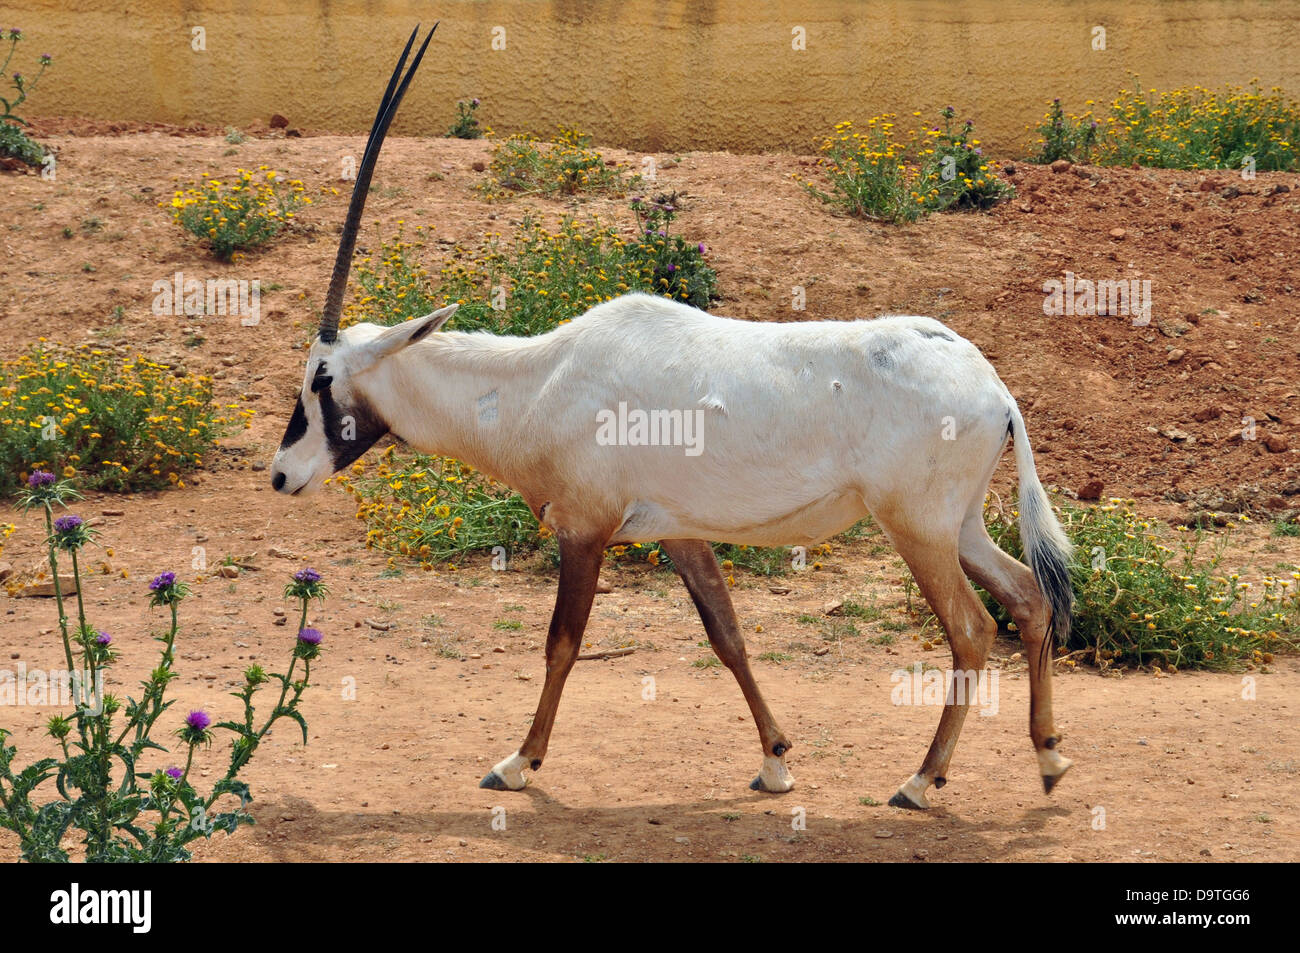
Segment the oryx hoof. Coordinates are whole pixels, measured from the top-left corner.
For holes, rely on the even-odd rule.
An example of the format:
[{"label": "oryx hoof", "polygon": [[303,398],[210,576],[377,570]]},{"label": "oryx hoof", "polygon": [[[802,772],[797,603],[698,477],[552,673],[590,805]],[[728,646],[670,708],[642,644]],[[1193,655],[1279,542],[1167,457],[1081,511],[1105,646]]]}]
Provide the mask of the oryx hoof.
[{"label": "oryx hoof", "polygon": [[1045,794],[1051,794],[1054,788],[1071,766],[1073,762],[1069,759],[1062,756],[1053,749],[1046,749],[1038,751],[1038,757]]},{"label": "oryx hoof", "polygon": [[780,758],[768,756],[764,758],[764,762],[759,774],[753,780],[749,786],[751,790],[777,794],[789,792],[794,786],[794,778],[784,763]]},{"label": "oryx hoof", "polygon": [[517,752],[495,766],[479,783],[479,788],[506,791],[516,791],[521,790],[526,786],[527,782],[522,773],[524,767],[530,763]]},{"label": "oryx hoof", "polygon": [[929,783],[918,774],[909,779],[890,799],[888,804],[893,807],[914,810],[926,810],[931,807],[924,794]]}]

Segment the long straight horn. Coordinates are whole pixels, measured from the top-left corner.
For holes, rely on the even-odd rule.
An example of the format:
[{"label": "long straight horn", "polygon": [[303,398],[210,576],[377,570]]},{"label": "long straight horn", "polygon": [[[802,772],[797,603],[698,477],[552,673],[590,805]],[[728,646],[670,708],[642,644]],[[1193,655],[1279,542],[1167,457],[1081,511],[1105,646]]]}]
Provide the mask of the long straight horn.
[{"label": "long straight horn", "polygon": [[416,54],[404,78],[402,71],[419,30],[418,25],[410,36],[389,82],[371,130],[356,179],[343,229],[319,328],[319,337],[322,342],[331,343],[336,340],[355,245],[375,163],[388,129],[412,78],[438,25],[436,22]]}]

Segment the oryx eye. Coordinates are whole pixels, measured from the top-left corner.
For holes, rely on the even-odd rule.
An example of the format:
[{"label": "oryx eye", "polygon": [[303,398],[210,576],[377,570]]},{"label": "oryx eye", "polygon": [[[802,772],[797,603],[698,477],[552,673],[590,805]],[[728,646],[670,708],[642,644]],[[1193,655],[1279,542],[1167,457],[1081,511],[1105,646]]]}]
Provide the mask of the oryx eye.
[{"label": "oryx eye", "polygon": [[329,387],[332,383],[332,376],[325,376],[317,375],[312,381],[310,390],[314,393],[318,392],[323,389]]}]

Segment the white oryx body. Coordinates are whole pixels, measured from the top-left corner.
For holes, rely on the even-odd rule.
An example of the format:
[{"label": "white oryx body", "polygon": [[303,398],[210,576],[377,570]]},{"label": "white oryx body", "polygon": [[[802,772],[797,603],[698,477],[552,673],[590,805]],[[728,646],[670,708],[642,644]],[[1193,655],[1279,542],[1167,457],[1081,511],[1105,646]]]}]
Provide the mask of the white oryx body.
[{"label": "white oryx body", "polygon": [[[903,316],[846,322],[759,323],[720,318],[663,298],[634,293],[605,303],[544,335],[527,339],[452,332],[433,334],[350,377],[388,427],[416,450],[461,458],[520,491],[536,512],[549,502],[544,522],[558,533],[615,521],[615,543],[692,537],[761,546],[816,543],[840,531],[871,511],[907,508],[915,519],[934,520],[936,530],[957,530],[970,504],[981,502],[1014,413],[1015,402],[978,349],[931,318]],[[610,445],[599,442],[600,420],[616,414],[621,403],[629,411],[695,413],[699,453],[691,456],[683,445]],[[371,325],[341,331],[341,344],[373,332]],[[568,498],[581,504],[575,513],[558,508]]]},{"label": "white oryx body", "polygon": [[[439,331],[456,306],[389,327],[366,324],[338,330],[365,199],[382,140],[433,33],[402,74],[417,34],[413,32],[385,92],[358,172],[316,338],[309,349],[305,379],[271,470],[273,489],[293,495],[315,490],[389,432],[421,451],[457,458],[513,487],[557,537],[560,553],[558,594],[546,645],[546,680],[524,743],[480,781],[484,788],[519,790],[542,764],[564,686],[588,620],[606,547],[613,543],[658,540],[689,590],[715,652],[735,676],[754,717],[764,754],[754,789],[782,793],[794,786],[784,758],[792,743],[780,730],[753,677],[727,585],[709,541],[770,545],[816,543],[870,513],[901,554],[947,634],[954,660],[954,684],[983,670],[998,628],[966,580],[976,581],[1014,617],[1030,663],[1030,732],[1047,792],[1071,765],[1058,751],[1051,704],[1051,650],[1070,630],[1070,547],[1038,479],[1021,414],[994,370],[973,345],[930,318],[901,316],[849,322],[753,323],[722,318],[660,298],[635,293],[607,302],[542,336],[525,338]],[[1025,565],[998,549],[985,530],[981,504],[1007,438],[1014,440]],[[934,739],[920,769],[889,801],[896,806],[924,809],[929,786],[941,787],[971,701],[950,691]]]}]

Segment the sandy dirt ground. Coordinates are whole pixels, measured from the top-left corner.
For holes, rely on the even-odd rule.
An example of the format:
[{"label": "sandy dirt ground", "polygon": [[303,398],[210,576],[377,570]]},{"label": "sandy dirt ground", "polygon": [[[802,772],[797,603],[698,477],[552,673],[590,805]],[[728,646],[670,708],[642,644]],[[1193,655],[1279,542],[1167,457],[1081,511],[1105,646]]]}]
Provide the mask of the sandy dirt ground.
[{"label": "sandy dirt ground", "polygon": [[[94,622],[115,634],[125,659],[113,672],[122,687],[144,675],[163,616],[146,608],[146,581],[162,569],[186,570],[199,544],[213,565],[228,555],[255,557],[238,579],[204,577],[186,606],[175,698],[227,717],[245,665],[278,666],[293,642],[290,627],[275,625],[287,575],[306,564],[323,571],[334,595],[311,616],[327,640],[306,704],[310,745],[278,728],[247,771],[258,826],[198,845],[204,860],[1172,860],[1300,860],[1300,659],[1282,658],[1265,670],[1238,674],[1111,672],[1057,665],[1056,720],[1075,766],[1050,798],[1042,793],[1027,732],[1028,678],[1014,637],[996,645],[997,714],[969,717],[947,784],[924,815],[883,806],[923,757],[939,715],[935,707],[893,705],[891,675],[919,663],[947,665],[945,648],[927,649],[923,615],[907,608],[901,561],[878,537],[836,543],[820,569],[770,579],[739,574],[734,596],[761,686],[788,736],[796,790],[780,797],[748,791],[762,752],[731,674],[715,666],[687,594],[673,575],[645,567],[610,567],[586,636],[592,651],[635,643],[635,654],[579,664],[570,679],[545,765],[524,793],[484,792],[476,781],[521,741],[539,694],[554,574],[536,560],[493,573],[485,556],[451,572],[385,577],[386,557],[366,550],[351,500],[333,488],[309,502],[272,494],[266,470],[301,380],[302,345],[321,302],[347,195],[319,199],[294,232],[237,266],[219,265],[185,237],[157,203],[200,175],[267,163],[303,179],[312,190],[338,183],[341,156],[359,153],[359,140],[322,136],[253,139],[235,148],[201,130],[102,128],[51,119],[40,130],[60,150],[56,181],[7,173],[0,261],[0,357],[18,356],[39,337],[141,352],[217,378],[217,395],[255,410],[250,429],[228,438],[185,489],[123,497],[93,494],[77,511],[95,517],[114,572],[93,577],[84,590]],[[789,179],[811,171],[809,156],[660,155],[660,188],[684,192],[681,231],[707,244],[724,294],[715,311],[758,321],[846,318],[901,311],[934,314],[984,349],[1024,408],[1043,480],[1069,495],[1091,481],[1170,521],[1206,507],[1255,517],[1233,532],[1232,559],[1274,571],[1300,563],[1300,540],[1269,537],[1267,521],[1300,509],[1300,315],[1294,266],[1300,253],[1300,175],[1263,174],[1251,182],[1198,173],[1094,168],[1060,172],[1013,162],[1017,198],[986,215],[943,215],[901,228],[837,218]],[[482,202],[473,190],[488,144],[396,139],[385,145],[362,243],[374,249],[401,221],[436,225],[428,260],[535,211],[548,217],[596,213],[633,226],[621,200]],[[232,318],[155,318],[151,285],[179,270],[196,277],[259,277],[265,287],[262,324],[248,329]],[[1087,278],[1152,280],[1153,320],[1139,328],[1124,316],[1045,317],[1042,282],[1068,271]],[[0,667],[52,668],[60,659],[49,600],[0,598]],[[40,558],[37,520],[0,509],[0,522],[18,523],[2,558],[22,569]],[[43,754],[45,709],[14,707],[2,715],[24,755]],[[843,598],[882,610],[852,631],[823,607]],[[806,288],[807,311],[791,311],[792,286]],[[1258,440],[1240,440],[1242,417],[1258,421]],[[1003,493],[1013,482],[1008,459],[993,482]],[[225,753],[215,748],[204,768],[214,778]]]}]

